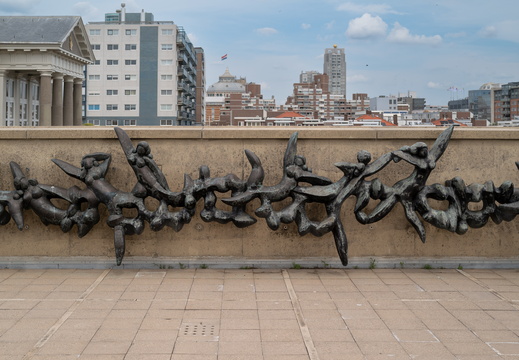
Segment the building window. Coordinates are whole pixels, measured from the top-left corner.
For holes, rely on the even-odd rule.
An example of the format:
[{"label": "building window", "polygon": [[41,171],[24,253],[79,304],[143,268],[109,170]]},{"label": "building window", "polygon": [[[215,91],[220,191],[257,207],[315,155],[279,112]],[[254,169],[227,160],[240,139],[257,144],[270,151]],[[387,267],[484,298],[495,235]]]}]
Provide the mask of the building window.
[{"label": "building window", "polygon": [[100,105],[98,104],[89,104],[88,106],[88,110],[91,111],[96,111],[100,110]]},{"label": "building window", "polygon": [[118,90],[106,90],[106,95],[110,96],[114,95],[118,95]]},{"label": "building window", "polygon": [[137,30],[135,29],[126,29],[125,32],[126,35],[135,35],[137,34]]},{"label": "building window", "polygon": [[136,65],[136,61],[138,60],[125,60],[125,65]]},{"label": "building window", "polygon": [[131,120],[124,120],[124,126],[136,126],[137,124],[137,120],[133,119]]},{"label": "building window", "polygon": [[160,126],[172,126],[174,125],[174,121],[170,119],[161,119],[160,122]]},{"label": "building window", "polygon": [[161,65],[173,65],[173,60],[171,59],[163,59],[165,60],[161,60]]},{"label": "building window", "polygon": [[88,92],[88,96],[100,96],[100,92]]},{"label": "building window", "polygon": [[118,105],[116,104],[107,104],[106,106],[106,110],[109,111],[113,111],[118,110]]},{"label": "building window", "polygon": [[100,44],[93,44],[91,45],[92,49],[93,50],[100,50]]},{"label": "building window", "polygon": [[173,35],[173,29],[162,29],[162,35]]},{"label": "building window", "polygon": [[137,75],[125,75],[125,80],[135,80],[137,79]]},{"label": "building window", "polygon": [[172,104],[161,104],[160,107],[161,111],[168,111],[172,110]]},{"label": "building window", "polygon": [[137,49],[137,45],[135,44],[126,44],[125,46],[125,50],[135,50]]},{"label": "building window", "polygon": [[116,120],[106,120],[106,126],[116,126],[118,125],[118,121]]},{"label": "building window", "polygon": [[91,119],[90,121],[89,119],[87,123],[92,124],[94,126],[100,126],[101,124],[101,120],[99,119]]},{"label": "building window", "polygon": [[99,29],[90,29],[89,31],[89,35],[99,35],[101,34],[101,30]]},{"label": "building window", "polygon": [[119,34],[119,30],[117,29],[107,29],[107,35],[111,36],[113,35],[117,35]]},{"label": "building window", "polygon": [[100,60],[95,60],[93,65],[100,65]]},{"label": "building window", "polygon": [[161,75],[161,80],[171,80],[173,79],[173,75]]},{"label": "building window", "polygon": [[136,109],[136,104],[125,104],[125,110],[128,111],[135,111]]},{"label": "building window", "polygon": [[107,75],[107,80],[118,80],[118,75]]},{"label": "building window", "polygon": [[118,50],[118,44],[107,44],[107,50]]},{"label": "building window", "polygon": [[161,90],[161,95],[167,96],[168,95],[172,95],[172,90]]},{"label": "building window", "polygon": [[100,75],[89,75],[88,79],[91,80],[100,80]]},{"label": "building window", "polygon": [[125,95],[129,96],[136,95],[136,90],[125,90]]},{"label": "building window", "polygon": [[118,60],[107,60],[107,65],[118,65]]},{"label": "building window", "polygon": [[161,47],[162,50],[173,50],[173,44],[162,44]]}]

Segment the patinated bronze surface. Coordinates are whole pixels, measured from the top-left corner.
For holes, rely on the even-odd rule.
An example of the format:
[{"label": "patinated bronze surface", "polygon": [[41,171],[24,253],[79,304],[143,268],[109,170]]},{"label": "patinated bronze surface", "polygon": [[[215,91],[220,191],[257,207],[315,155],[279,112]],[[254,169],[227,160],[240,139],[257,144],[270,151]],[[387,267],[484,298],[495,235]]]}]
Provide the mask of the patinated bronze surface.
[{"label": "patinated bronze surface", "polygon": [[[114,243],[117,265],[121,264],[125,251],[125,235],[142,234],[146,222],[154,232],[168,226],[179,232],[193,218],[199,200],[204,201],[200,216],[206,222],[215,221],[222,224],[231,222],[240,229],[256,223],[257,219],[246,212],[246,205],[257,197],[261,204],[254,212],[257,217],[264,218],[270,229],[277,230],[281,223],[297,223],[299,235],[311,234],[319,236],[332,232],[341,262],[346,266],[348,245],[345,229],[340,216],[342,204],[352,195],[356,198],[354,213],[359,223],[368,224],[382,220],[398,202],[403,206],[406,217],[424,243],[427,238],[423,220],[436,227],[463,234],[470,228],[483,227],[490,218],[496,223],[513,220],[519,212],[519,191],[510,180],[497,187],[492,183],[466,185],[459,176],[442,184],[426,185],[427,179],[446,149],[454,128],[447,128],[437,139],[430,149],[422,142],[387,153],[372,161],[372,155],[364,150],[357,152],[357,162],[339,162],[334,165],[343,172],[343,177],[336,182],[315,174],[307,167],[305,157],[297,154],[297,132],[291,136],[284,155],[282,180],[275,186],[263,185],[265,174],[259,157],[250,150],[244,151],[253,169],[246,181],[232,174],[221,177],[211,177],[209,167],[205,165],[200,166],[198,180],[185,175],[183,190],[176,192],[171,190],[164,175],[153,159],[149,144],[143,141],[134,146],[127,134],[116,126],[115,131],[129,164],[134,171],[137,181],[130,193],[116,188],[105,179],[112,155],[99,152],[83,156],[79,167],[57,159],[51,160],[67,174],[83,182],[84,188],[73,186],[68,189],[52,185],[44,185],[33,179],[27,179],[17,162],[10,162],[15,191],[0,191],[0,225],[6,225],[12,218],[21,231],[24,225],[23,209],[31,209],[45,225],[59,225],[63,232],[68,232],[76,225],[79,237],[85,236],[100,220],[99,205],[103,204],[108,210],[107,224],[114,229]],[[404,161],[415,167],[407,177],[390,186],[378,179],[366,180],[393,162]],[[305,207],[310,203],[322,203],[327,211],[322,221],[310,221]],[[228,193],[232,196],[219,199],[233,209],[228,212],[217,207],[218,193]],[[432,199],[449,202],[446,210],[434,209],[427,199]],[[154,210],[149,210],[144,203],[147,196],[156,199],[160,205]],[[51,201],[54,197],[64,200],[69,204],[67,209],[58,208]],[[137,209],[137,217],[128,217],[122,213],[125,208]],[[472,202],[483,202],[482,210],[470,210],[468,205]],[[371,199],[379,202],[370,214],[365,211]],[[289,203],[280,210],[274,210],[273,203],[284,201]]]}]

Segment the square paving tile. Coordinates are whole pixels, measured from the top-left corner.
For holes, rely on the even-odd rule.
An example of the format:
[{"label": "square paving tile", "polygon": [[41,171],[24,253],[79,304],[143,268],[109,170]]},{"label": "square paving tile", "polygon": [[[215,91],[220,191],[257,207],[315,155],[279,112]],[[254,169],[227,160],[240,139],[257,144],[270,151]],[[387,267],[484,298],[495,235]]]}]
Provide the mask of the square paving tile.
[{"label": "square paving tile", "polygon": [[167,341],[161,341],[155,340],[151,341],[147,340],[143,341],[134,341],[128,351],[128,355],[137,354],[145,355],[154,354],[171,354],[173,350],[175,344],[175,340]]},{"label": "square paving tile", "polygon": [[261,342],[264,355],[307,355],[307,350],[303,341],[291,341]]},{"label": "square paving tile", "polygon": [[402,342],[439,342],[439,340],[430,330],[426,329],[401,330],[400,330],[392,329],[392,332],[397,341]]},{"label": "square paving tile", "polygon": [[259,341],[221,341],[217,344],[219,345],[218,352],[219,358],[221,354],[222,355],[262,355],[262,343]]}]

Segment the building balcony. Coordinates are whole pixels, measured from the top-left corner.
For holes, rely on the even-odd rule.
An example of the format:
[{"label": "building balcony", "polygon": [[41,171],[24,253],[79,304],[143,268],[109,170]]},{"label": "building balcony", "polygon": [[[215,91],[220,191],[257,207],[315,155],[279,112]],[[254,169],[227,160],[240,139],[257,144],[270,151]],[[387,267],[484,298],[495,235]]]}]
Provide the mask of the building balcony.
[{"label": "building balcony", "polygon": [[184,64],[188,62],[188,59],[186,54],[182,51],[179,51],[177,55],[177,59],[179,63],[183,63]]}]

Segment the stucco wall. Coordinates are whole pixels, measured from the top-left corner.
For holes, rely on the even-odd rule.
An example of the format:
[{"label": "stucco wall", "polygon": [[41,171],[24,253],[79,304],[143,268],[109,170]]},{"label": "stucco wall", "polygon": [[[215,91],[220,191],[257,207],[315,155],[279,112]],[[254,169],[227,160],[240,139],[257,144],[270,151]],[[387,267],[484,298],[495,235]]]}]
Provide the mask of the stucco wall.
[{"label": "stucco wall", "polygon": [[[197,179],[199,165],[209,165],[212,176],[222,176],[231,173],[246,179],[251,169],[243,151],[250,148],[262,161],[266,172],[265,185],[277,184],[282,174],[282,161],[288,138],[294,131],[299,131],[298,154],[305,156],[314,173],[337,180],[343,175],[333,164],[340,161],[355,161],[357,150],[366,149],[375,157],[421,140],[431,145],[443,129],[327,128],[265,128],[261,129],[239,128],[127,128],[126,132],[134,141],[145,140],[149,142],[155,160],[162,169],[172,190],[180,191],[184,172]],[[296,259],[306,257],[337,258],[332,234],[319,237],[311,235],[299,236],[295,224],[282,225],[278,231],[271,231],[263,219],[246,229],[239,229],[230,224],[204,223],[198,215],[178,233],[169,228],[154,233],[148,226],[141,236],[127,236],[125,261],[134,257],[194,258],[208,256],[249,259]],[[483,229],[471,229],[463,236],[435,228],[426,223],[427,243],[423,244],[405,218],[400,204],[385,219],[370,225],[361,225],[355,220],[352,210],[354,198],[344,203],[342,216],[349,242],[349,257],[446,258],[450,257],[519,258],[519,219],[497,225],[490,221]],[[36,178],[40,183],[56,185],[67,188],[73,185],[84,187],[82,183],[68,176],[50,161],[54,157],[78,166],[83,155],[94,152],[112,153],[112,163],[106,178],[119,189],[130,191],[135,183],[135,177],[126,160],[112,128],[11,128],[0,131],[0,190],[14,190],[9,168],[9,161],[16,161],[30,178]],[[442,183],[456,176],[462,177],[467,184],[491,181],[497,186],[508,179],[519,185],[519,172],[513,162],[519,161],[519,129],[496,128],[480,129],[466,129],[456,128],[449,146],[430,177],[428,183]],[[65,234],[56,226],[45,227],[29,209],[25,213],[25,228],[20,232],[12,222],[0,228],[0,257],[67,257],[84,256],[113,258],[113,231],[105,224],[106,212],[101,204],[103,220],[88,234],[79,240],[75,230]],[[389,186],[410,174],[413,168],[401,162],[391,164],[376,176]],[[315,216],[325,210],[315,205]],[[259,207],[257,201],[251,209]]]}]

